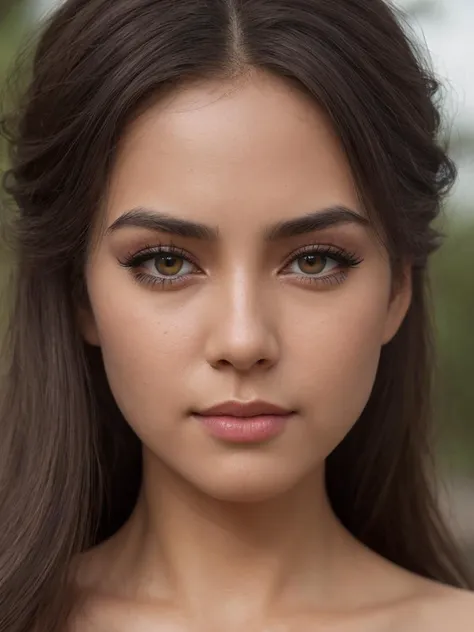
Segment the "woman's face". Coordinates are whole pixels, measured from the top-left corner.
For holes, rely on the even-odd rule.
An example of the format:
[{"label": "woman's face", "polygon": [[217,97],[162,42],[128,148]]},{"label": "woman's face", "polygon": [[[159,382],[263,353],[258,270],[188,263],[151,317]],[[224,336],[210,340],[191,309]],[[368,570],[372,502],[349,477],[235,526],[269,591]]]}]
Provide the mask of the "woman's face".
[{"label": "woman's face", "polygon": [[[409,282],[392,301],[388,257],[367,222],[344,155],[325,115],[305,96],[275,77],[257,73],[233,84],[205,83],[190,85],[150,109],[129,128],[120,147],[112,175],[106,209],[106,226],[85,270],[92,312],[82,315],[83,334],[89,343],[100,345],[110,386],[123,414],[145,446],[147,459],[161,463],[201,490],[218,499],[264,498],[283,492],[323,465],[325,459],[350,430],[366,405],[374,383],[382,345],[393,337],[406,313],[410,298]],[[250,401],[260,399],[295,411],[278,436],[259,443],[238,444],[215,438],[193,413],[228,400]],[[189,236],[157,228],[164,217],[205,225],[208,229]],[[301,222],[298,230],[277,230],[282,224],[312,215],[313,222]],[[331,209],[327,223],[319,221]]]}]

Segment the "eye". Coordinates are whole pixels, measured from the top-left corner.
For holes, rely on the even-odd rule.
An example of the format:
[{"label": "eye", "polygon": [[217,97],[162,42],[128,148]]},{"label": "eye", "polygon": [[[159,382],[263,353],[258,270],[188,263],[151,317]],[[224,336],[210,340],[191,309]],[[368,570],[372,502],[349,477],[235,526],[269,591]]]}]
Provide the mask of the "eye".
[{"label": "eye", "polygon": [[129,253],[124,261],[120,261],[121,266],[131,269],[134,277],[138,283],[146,285],[165,285],[180,284],[187,281],[195,272],[198,267],[192,260],[191,256],[183,250],[171,245],[166,247],[160,246],[147,246],[143,248],[137,253]]},{"label": "eye", "polygon": [[293,254],[284,269],[285,273],[288,269],[290,274],[295,276],[298,281],[304,283],[318,283],[328,284],[341,283],[346,279],[349,269],[357,266],[364,260],[353,253],[349,252],[341,248],[333,246],[314,245],[312,246],[307,246]]},{"label": "eye", "polygon": [[151,274],[155,274],[166,277],[174,277],[179,275],[184,270],[184,274],[189,274],[191,270],[186,270],[186,265],[193,269],[193,264],[182,256],[164,252],[164,253],[152,257],[142,264],[143,269],[147,270]]},{"label": "eye", "polygon": [[292,265],[295,269],[291,271],[296,274],[300,273],[311,275],[317,275],[325,272],[329,272],[334,268],[338,266],[338,262],[330,257],[316,253],[310,253],[306,254],[300,255],[293,260]]}]

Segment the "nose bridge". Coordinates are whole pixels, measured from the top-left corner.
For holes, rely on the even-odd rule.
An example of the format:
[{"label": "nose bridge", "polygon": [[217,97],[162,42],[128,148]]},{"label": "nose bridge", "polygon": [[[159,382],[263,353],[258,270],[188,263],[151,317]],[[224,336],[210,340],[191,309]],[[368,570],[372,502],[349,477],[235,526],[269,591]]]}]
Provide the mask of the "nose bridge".
[{"label": "nose bridge", "polygon": [[209,334],[208,357],[209,362],[214,365],[221,363],[230,364],[241,370],[248,369],[256,363],[270,364],[275,362],[278,350],[275,317],[275,306],[271,304],[271,296],[263,290],[261,279],[250,265],[241,264],[222,277],[221,282],[216,284],[215,308],[213,308],[214,316]]}]

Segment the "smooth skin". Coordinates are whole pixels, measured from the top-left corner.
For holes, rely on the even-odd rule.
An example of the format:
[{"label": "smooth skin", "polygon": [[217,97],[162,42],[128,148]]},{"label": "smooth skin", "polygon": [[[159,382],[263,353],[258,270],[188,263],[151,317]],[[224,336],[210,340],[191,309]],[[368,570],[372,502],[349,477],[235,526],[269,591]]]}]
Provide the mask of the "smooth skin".
[{"label": "smooth skin", "polygon": [[[254,70],[238,80],[195,82],[153,105],[129,127],[118,150],[103,216],[96,229],[97,243],[90,256],[86,272],[91,310],[79,313],[84,339],[102,349],[107,376],[119,407],[144,445],[144,484],[132,518],[112,539],[82,556],[76,581],[83,600],[73,620],[77,632],[237,631],[264,632],[427,630],[465,630],[474,617],[471,594],[420,578],[384,560],[361,545],[338,523],[324,490],[324,461],[358,420],[373,387],[382,346],[396,334],[411,300],[410,267],[394,294],[387,253],[365,217],[346,158],[325,114],[306,96],[280,79]],[[246,401],[263,399],[297,412],[280,436],[259,445],[236,445],[213,438],[190,413],[230,399]],[[363,221],[340,221],[325,228],[268,241],[266,234],[277,224],[336,206],[350,211]],[[205,239],[156,230],[157,213],[205,225],[215,233]],[[150,257],[129,268],[130,258],[145,249]],[[333,257],[334,251],[350,253],[352,264]],[[181,253],[155,252],[172,246]]]}]

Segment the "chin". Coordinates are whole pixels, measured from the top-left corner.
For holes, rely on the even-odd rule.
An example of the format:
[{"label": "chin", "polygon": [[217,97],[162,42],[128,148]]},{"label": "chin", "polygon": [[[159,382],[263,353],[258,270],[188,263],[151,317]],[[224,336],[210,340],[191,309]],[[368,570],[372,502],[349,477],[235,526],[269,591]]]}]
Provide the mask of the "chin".
[{"label": "chin", "polygon": [[286,493],[297,486],[305,478],[307,473],[290,466],[283,466],[279,463],[274,462],[270,468],[268,462],[265,467],[255,463],[245,465],[241,463],[232,467],[229,463],[226,467],[216,468],[211,471],[207,469],[200,471],[198,476],[194,477],[187,476],[188,482],[203,493],[217,500],[231,502],[243,503],[247,502],[252,503],[267,501]]}]

